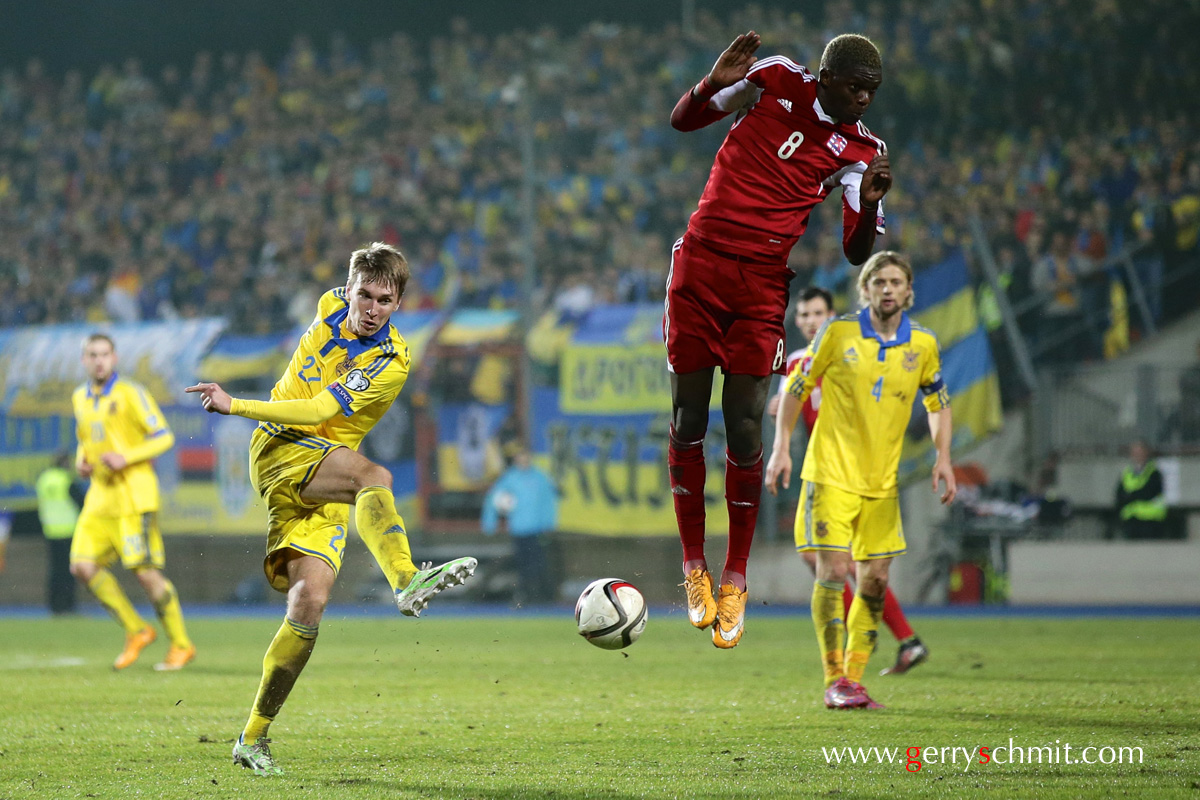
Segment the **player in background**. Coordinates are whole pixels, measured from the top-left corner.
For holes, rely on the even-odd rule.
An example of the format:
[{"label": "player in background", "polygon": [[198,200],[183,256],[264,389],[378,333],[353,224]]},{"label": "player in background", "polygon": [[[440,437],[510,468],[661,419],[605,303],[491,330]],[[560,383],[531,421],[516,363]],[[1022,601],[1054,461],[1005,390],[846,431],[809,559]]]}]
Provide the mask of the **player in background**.
[{"label": "player in background", "polygon": [[[767,489],[774,495],[781,475],[785,489],[790,484],[791,460],[788,444],[800,408],[820,382],[822,393],[821,408],[803,461],[800,518],[805,543],[818,554],[811,608],[825,673],[825,704],[831,708],[877,707],[860,682],[876,641],[892,559],[906,551],[900,516],[897,473],[903,440],[918,390],[922,392],[937,456],[931,476],[935,493],[943,481],[942,503],[950,503],[957,492],[950,457],[952,421],[936,336],[910,320],[905,311],[913,305],[912,268],[901,254],[885,250],[872,256],[862,268],[857,282],[861,311],[825,323],[805,355],[789,374],[776,425],[776,437],[766,474]],[[844,624],[841,618],[841,596],[853,561],[857,566],[857,592]]]},{"label": "player in background", "polygon": [[404,255],[389,245],[376,243],[352,253],[346,286],[330,290],[320,298],[316,317],[299,343],[287,369],[272,390],[270,402],[232,398],[215,383],[200,383],[186,391],[200,394],[203,407],[210,412],[239,415],[260,422],[251,437],[251,481],[268,506],[269,528],[264,570],[271,587],[287,594],[287,614],[264,658],[262,679],[247,723],[233,748],[233,761],[261,775],[283,774],[269,750],[268,730],[312,653],[320,622],[342,561],[348,535],[349,503],[354,505],[357,531],[390,582],[400,613],[416,617],[435,594],[470,577],[478,564],[474,558],[460,558],[435,567],[425,564],[420,570],[413,564],[403,519],[395,510],[391,472],[356,452],[363,438],[386,412],[406,382],[410,367],[408,347],[389,319],[399,306],[410,275]]},{"label": "player in background", "polygon": [[[900,644],[895,665],[883,670],[880,675],[901,674],[928,659],[929,651],[909,625],[902,608],[889,587],[886,591],[882,621],[891,631]],[[802,291],[796,307],[795,322],[806,342],[812,342],[823,324],[836,316],[831,293],[819,287],[811,286]],[[801,408],[801,415],[810,439],[819,412],[821,397],[821,388],[819,380]],[[805,563],[816,573],[816,552],[805,543],[801,514],[796,516],[795,536],[797,549]],[[777,416],[780,400],[786,393],[786,382],[781,382],[778,393],[769,400],[767,412],[773,418]],[[849,579],[843,588],[843,610],[848,615],[855,593],[852,583]],[[789,374],[806,351],[801,347],[788,355],[787,370]]]},{"label": "player in background", "polygon": [[[881,201],[892,181],[885,145],[860,122],[883,78],[879,50],[865,37],[846,33],[827,43],[817,75],[781,56],[756,59],[760,38],[754,31],[738,36],[717,60],[709,74],[681,98],[671,115],[672,126],[681,131],[696,130],[735,112],[736,118],[718,151],[703,194],[683,236],[673,248],[664,312],[664,329],[672,393],[672,420],[668,450],[669,472],[681,542],[689,619],[696,628],[712,628],[712,642],[719,648],[734,648],[742,637],[747,596],[746,571],[762,490],[762,418],[772,374],[784,372],[786,354],[784,324],[793,272],[786,266],[789,252],[805,229],[811,209],[839,185],[843,188],[843,251],[854,265],[866,261],[884,224]],[[725,374],[722,405],[727,435],[725,493],[729,518],[728,549],[716,596],[705,557],[704,444],[715,367]]]},{"label": "player in background", "polygon": [[174,438],[154,398],[140,385],[119,377],[116,368],[118,357],[112,338],[96,332],[84,340],[81,357],[88,381],[73,392],[72,401],[77,430],[76,468],[81,476],[91,480],[72,540],[70,556],[71,572],[97,599],[126,631],[126,644],[112,666],[119,671],[135,663],[143,649],[156,640],[157,633],[138,613],[108,568],[118,557],[125,568],[134,572],[150,600],[171,643],[166,656],[154,669],[176,671],[194,659],[197,650],[187,634],[177,591],[163,573],[165,553],[158,521],[159,485],[151,461],[173,447]]}]

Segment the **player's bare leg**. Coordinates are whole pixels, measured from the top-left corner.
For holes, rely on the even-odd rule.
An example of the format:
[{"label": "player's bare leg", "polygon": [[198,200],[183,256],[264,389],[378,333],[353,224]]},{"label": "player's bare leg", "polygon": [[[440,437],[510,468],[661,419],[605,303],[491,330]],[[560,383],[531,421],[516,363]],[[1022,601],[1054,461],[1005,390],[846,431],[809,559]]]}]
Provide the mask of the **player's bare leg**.
[{"label": "player's bare leg", "polygon": [[712,625],[717,615],[717,603],[713,595],[713,581],[704,556],[705,524],[704,488],[706,481],[704,439],[707,429],[713,374],[713,368],[690,373],[670,375],[672,392],[673,413],[668,450],[668,462],[675,512],[683,550],[683,568],[689,620],[695,627],[703,629]]},{"label": "player's bare leg", "polygon": [[426,563],[420,570],[413,562],[403,519],[396,511],[392,488],[392,477],[389,471],[352,450],[343,447],[334,449],[322,460],[313,477],[301,492],[301,498],[308,503],[345,503],[354,505],[357,530],[386,576],[393,590],[399,610],[407,616],[418,616],[430,599],[446,588],[462,583],[473,574],[478,562],[473,557],[461,558],[436,566]]},{"label": "player's bare leg", "polygon": [[267,734],[270,725],[281,709],[313,651],[320,623],[336,578],[334,570],[322,559],[292,550],[277,551],[276,557],[286,559],[286,572],[288,576],[287,615],[266,653],[260,685],[246,727],[233,748],[233,762],[249,769],[260,775],[273,775],[282,773],[270,752]]},{"label": "player's bare leg", "polygon": [[744,632],[745,610],[748,594],[746,580],[747,562],[757,522],[763,479],[762,440],[762,418],[769,392],[770,376],[726,375],[722,399],[727,438],[725,493],[729,520],[729,534],[726,559],[719,586],[717,620],[713,628],[713,644],[725,650],[736,646]]}]

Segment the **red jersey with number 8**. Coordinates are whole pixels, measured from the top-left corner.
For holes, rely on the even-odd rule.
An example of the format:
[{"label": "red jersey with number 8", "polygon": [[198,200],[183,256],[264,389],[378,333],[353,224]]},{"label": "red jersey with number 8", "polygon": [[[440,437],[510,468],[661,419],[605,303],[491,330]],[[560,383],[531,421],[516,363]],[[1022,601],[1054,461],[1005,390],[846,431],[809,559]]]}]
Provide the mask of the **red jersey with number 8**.
[{"label": "red jersey with number 8", "polygon": [[[690,218],[689,231],[719,249],[765,261],[783,263],[807,225],[811,210],[839,185],[843,187],[844,240],[854,228],[860,213],[859,191],[862,176],[873,156],[886,152],[886,145],[860,122],[840,124],[823,111],[817,97],[818,76],[780,55],[755,62],[745,79],[716,93],[709,102],[710,107],[739,114],[718,152],[696,212]],[[883,206],[880,202],[875,222],[878,234],[884,232]]]}]

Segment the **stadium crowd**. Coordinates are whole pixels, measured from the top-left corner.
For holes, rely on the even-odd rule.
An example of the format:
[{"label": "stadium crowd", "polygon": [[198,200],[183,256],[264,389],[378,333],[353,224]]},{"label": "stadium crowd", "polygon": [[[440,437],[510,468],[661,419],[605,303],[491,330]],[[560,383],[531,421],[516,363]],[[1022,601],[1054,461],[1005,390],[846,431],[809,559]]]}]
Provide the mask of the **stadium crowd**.
[{"label": "stadium crowd", "polygon": [[[106,318],[121,320],[227,315],[241,332],[265,332],[306,323],[319,292],[342,280],[348,254],[364,242],[382,240],[402,246],[414,267],[407,307],[520,307],[523,263],[521,231],[522,137],[531,137],[538,167],[534,253],[538,270],[534,307],[576,314],[599,302],[661,299],[670,243],[684,232],[726,124],[683,135],[669,128],[669,111],[737,32],[753,28],[763,35],[762,55],[781,54],[816,69],[824,42],[841,31],[860,31],[874,37],[885,57],[885,82],[865,122],[889,143],[896,184],[887,199],[888,245],[927,265],[966,241],[968,214],[984,219],[1012,298],[1045,308],[1028,333],[1047,337],[1063,319],[1080,317],[1099,332],[1107,305],[1105,259],[1130,243],[1147,242],[1153,255],[1137,262],[1155,314],[1164,313],[1163,271],[1195,257],[1200,230],[1200,147],[1193,104],[1200,78],[1188,38],[1195,10],[1168,0],[1119,5],[1115,0],[991,0],[979,4],[903,1],[899,14],[882,2],[828,5],[821,20],[754,5],[721,18],[701,12],[688,30],[596,24],[573,34],[551,29],[484,36],[459,17],[426,47],[401,32],[362,48],[335,34],[323,47],[300,35],[277,64],[256,53],[198,54],[191,66],[148,74],[136,58],[87,74],[49,75],[36,60],[0,79],[0,326]],[[840,212],[829,202],[793,253],[796,288],[814,282],[847,299],[851,272],[839,249]],[[1074,355],[1093,355],[1091,338]]]}]

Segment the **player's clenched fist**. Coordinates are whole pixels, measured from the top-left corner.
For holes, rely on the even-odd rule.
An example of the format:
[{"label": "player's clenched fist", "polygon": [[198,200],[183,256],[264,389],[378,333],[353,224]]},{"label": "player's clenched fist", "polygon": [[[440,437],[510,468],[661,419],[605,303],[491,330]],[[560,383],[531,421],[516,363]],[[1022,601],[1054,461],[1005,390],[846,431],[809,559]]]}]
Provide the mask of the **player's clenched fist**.
[{"label": "player's clenched fist", "polygon": [[199,384],[185,388],[185,393],[197,393],[201,395],[201,402],[204,409],[209,412],[226,415],[230,414],[232,398],[216,383],[197,383]]}]

